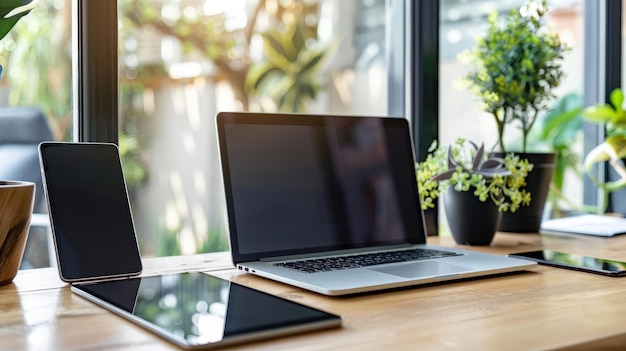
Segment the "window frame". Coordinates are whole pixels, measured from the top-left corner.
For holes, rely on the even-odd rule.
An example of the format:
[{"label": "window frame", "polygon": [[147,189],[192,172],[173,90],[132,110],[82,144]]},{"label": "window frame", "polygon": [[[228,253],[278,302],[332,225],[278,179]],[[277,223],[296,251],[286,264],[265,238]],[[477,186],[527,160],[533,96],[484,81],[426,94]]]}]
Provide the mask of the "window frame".
[{"label": "window frame", "polygon": [[[599,51],[604,53],[604,66],[605,72],[599,76],[603,77],[603,89],[600,95],[604,103],[609,103],[610,99],[610,95],[613,90],[622,86],[622,1],[611,1],[607,0],[603,3],[605,11],[600,13],[604,16],[604,23],[605,29],[604,36],[604,40],[600,41],[606,46]],[[624,191],[609,193],[608,206],[605,212],[620,212],[622,213],[626,211],[626,202],[623,198]],[[604,167],[600,172],[601,179],[610,180],[618,179],[619,175],[605,162]],[[594,140],[592,145],[597,145],[604,140],[605,134],[605,128],[595,124],[596,134],[600,136],[601,140]],[[598,204],[598,208],[602,210],[602,204]],[[592,184],[589,185],[594,189],[597,188]],[[586,147],[590,146],[585,141]]]},{"label": "window frame", "polygon": [[73,0],[72,7],[72,29],[74,34],[72,43],[73,117],[73,140],[79,142],[107,142],[118,143],[118,119],[119,115],[118,98],[119,77],[118,70],[118,31],[109,29],[118,27],[117,0],[101,0],[97,1],[81,0]]},{"label": "window frame", "polygon": [[418,1],[412,2],[412,7],[409,12],[410,33],[413,39],[409,49],[410,53],[409,61],[411,65],[410,74],[406,75],[410,78],[408,95],[410,100],[409,112],[413,130],[414,150],[417,162],[425,159],[429,147],[433,140],[437,140],[439,135],[439,26],[440,0],[431,1]]}]

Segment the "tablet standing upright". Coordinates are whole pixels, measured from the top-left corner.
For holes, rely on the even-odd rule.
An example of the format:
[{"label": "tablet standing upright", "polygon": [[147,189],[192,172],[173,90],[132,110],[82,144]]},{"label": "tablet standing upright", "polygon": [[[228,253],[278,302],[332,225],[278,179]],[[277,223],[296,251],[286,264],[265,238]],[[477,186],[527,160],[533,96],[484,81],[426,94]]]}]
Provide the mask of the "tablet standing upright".
[{"label": "tablet standing upright", "polygon": [[39,147],[42,176],[57,256],[58,268],[61,279],[67,282],[76,282],[139,275],[143,269],[118,148],[115,144],[95,143],[65,143],[43,142]]}]

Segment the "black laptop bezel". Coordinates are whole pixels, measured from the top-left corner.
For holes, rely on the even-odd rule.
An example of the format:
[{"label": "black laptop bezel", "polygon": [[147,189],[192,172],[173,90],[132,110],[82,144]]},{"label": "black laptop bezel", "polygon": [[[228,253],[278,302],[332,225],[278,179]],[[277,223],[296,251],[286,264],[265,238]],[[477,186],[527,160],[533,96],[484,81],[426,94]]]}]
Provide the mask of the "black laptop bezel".
[{"label": "black laptop bezel", "polygon": [[[424,217],[419,204],[419,197],[415,173],[415,159],[413,149],[413,145],[408,122],[405,118],[391,117],[325,115],[266,113],[234,112],[219,112],[216,118],[220,158],[228,218],[229,236],[232,259],[235,264],[259,260],[263,258],[296,255],[321,252],[355,249],[376,246],[388,246],[426,244],[426,233]],[[394,176],[396,180],[400,175],[405,182],[411,182],[410,191],[412,203],[401,207],[403,214],[403,220],[407,233],[407,240],[400,242],[370,243],[356,246],[352,245],[310,248],[295,250],[285,250],[242,254],[239,249],[239,243],[237,237],[237,224],[233,219],[235,215],[231,177],[228,166],[229,162],[228,148],[225,138],[225,126],[229,124],[250,125],[307,125],[322,126],[324,119],[344,119],[367,118],[375,118],[381,121],[385,128],[390,127],[401,128],[404,140],[402,146],[407,157],[402,160],[391,152],[390,160],[393,164]],[[411,211],[409,207],[414,207],[415,211]]]}]

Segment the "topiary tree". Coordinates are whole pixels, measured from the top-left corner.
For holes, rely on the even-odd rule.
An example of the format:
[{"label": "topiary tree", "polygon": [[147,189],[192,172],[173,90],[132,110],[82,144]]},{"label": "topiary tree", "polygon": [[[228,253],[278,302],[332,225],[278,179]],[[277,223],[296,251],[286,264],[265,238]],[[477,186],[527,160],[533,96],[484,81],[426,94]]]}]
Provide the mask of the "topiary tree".
[{"label": "topiary tree", "polygon": [[545,25],[545,16],[548,11],[545,0],[529,1],[518,10],[511,10],[500,24],[496,12],[489,14],[487,34],[477,41],[475,48],[466,55],[476,68],[463,78],[471,91],[478,95],[484,105],[484,110],[493,116],[497,126],[499,148],[506,153],[503,141],[505,127],[517,120],[522,133],[522,152],[526,152],[527,137],[539,113],[547,109],[550,101],[555,97],[552,92],[561,82],[564,77],[561,62],[564,52],[569,48],[561,42],[558,35],[550,32]]}]

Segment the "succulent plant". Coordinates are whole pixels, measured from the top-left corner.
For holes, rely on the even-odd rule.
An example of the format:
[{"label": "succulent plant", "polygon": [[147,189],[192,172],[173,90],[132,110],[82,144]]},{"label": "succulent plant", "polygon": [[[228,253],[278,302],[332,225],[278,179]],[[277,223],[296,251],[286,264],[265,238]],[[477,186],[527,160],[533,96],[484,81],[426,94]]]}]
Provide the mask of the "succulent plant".
[{"label": "succulent plant", "polygon": [[425,161],[416,164],[416,173],[421,204],[423,209],[434,208],[436,199],[451,185],[455,191],[471,191],[483,202],[491,199],[498,207],[501,212],[515,212],[520,206],[529,204],[531,200],[531,194],[525,190],[527,174],[534,168],[529,161],[511,153],[506,154],[504,158],[494,157],[492,152],[486,152],[483,143],[479,147],[476,143],[462,139],[458,139],[455,143],[449,147],[439,146],[434,141]]}]

